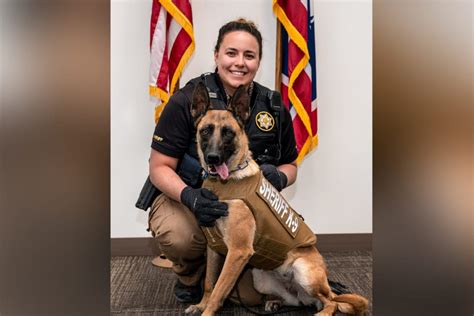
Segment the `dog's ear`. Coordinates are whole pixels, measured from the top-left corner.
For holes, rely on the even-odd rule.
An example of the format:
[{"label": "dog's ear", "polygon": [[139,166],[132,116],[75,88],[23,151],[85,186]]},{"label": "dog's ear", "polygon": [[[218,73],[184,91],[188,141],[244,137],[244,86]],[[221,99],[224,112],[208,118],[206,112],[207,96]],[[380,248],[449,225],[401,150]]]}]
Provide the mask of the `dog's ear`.
[{"label": "dog's ear", "polygon": [[244,126],[247,121],[249,117],[249,109],[250,97],[246,88],[241,84],[235,91],[230,104],[227,109],[232,112],[237,120],[241,126]]},{"label": "dog's ear", "polygon": [[199,82],[196,86],[193,92],[192,99],[192,106],[191,111],[192,117],[196,127],[199,121],[204,115],[208,109],[210,101],[207,88],[203,82]]}]

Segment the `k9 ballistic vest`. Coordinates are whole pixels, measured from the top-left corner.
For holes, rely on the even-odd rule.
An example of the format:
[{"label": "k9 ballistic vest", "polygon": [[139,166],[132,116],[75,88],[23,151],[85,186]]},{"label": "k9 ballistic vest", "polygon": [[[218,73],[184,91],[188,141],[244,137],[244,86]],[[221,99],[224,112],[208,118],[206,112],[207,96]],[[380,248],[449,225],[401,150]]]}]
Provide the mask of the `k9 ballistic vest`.
[{"label": "k9 ballistic vest", "polygon": [[[260,171],[256,175],[239,180],[223,180],[215,178],[209,178],[204,181],[203,187],[210,189],[222,200],[230,200],[239,199],[243,200],[252,212],[256,220],[256,232],[253,246],[255,251],[249,262],[253,266],[260,269],[271,270],[281,265],[286,259],[289,251],[298,247],[310,246],[316,244],[316,236],[304,222],[302,217],[292,209],[283,197],[264,177]],[[222,255],[227,255],[227,247],[222,238],[222,234],[216,226],[212,227],[202,227],[210,248]]]}]

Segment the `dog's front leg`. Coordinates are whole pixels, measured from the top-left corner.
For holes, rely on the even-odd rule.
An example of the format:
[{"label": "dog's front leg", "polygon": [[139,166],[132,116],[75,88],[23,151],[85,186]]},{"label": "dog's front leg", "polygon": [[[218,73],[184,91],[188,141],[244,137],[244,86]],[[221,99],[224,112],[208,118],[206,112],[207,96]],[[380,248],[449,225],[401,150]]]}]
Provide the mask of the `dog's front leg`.
[{"label": "dog's front leg", "polygon": [[202,316],[212,316],[222,306],[225,299],[227,297],[234,286],[240,274],[250,258],[254,254],[252,249],[239,250],[235,249],[229,249],[221,274],[211,295],[208,301],[207,307]]},{"label": "dog's front leg", "polygon": [[203,316],[212,316],[222,305],[234,286],[238,278],[251,257],[254,253],[253,247],[256,225],[255,220],[252,213],[243,201],[239,200],[227,201],[229,208],[229,215],[227,220],[219,227],[224,235],[224,240],[227,246],[228,250],[224,263],[224,265],[216,284],[209,298],[206,309],[204,311]]},{"label": "dog's front leg", "polygon": [[207,250],[207,255],[206,272],[204,286],[204,294],[199,304],[190,306],[185,311],[186,315],[194,315],[199,314],[206,309],[207,303],[208,301],[214,286],[216,283],[223,265],[224,261],[224,257],[223,257],[208,247]]}]

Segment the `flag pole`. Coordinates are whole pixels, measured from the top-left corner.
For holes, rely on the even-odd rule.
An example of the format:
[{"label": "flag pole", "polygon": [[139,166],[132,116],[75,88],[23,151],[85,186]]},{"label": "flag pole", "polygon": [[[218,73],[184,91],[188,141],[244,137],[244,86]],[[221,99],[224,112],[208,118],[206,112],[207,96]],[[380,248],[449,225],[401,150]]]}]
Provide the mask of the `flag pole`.
[{"label": "flag pole", "polygon": [[279,92],[281,92],[281,73],[282,69],[281,56],[281,24],[277,17],[276,20],[276,44],[275,65],[275,90]]}]

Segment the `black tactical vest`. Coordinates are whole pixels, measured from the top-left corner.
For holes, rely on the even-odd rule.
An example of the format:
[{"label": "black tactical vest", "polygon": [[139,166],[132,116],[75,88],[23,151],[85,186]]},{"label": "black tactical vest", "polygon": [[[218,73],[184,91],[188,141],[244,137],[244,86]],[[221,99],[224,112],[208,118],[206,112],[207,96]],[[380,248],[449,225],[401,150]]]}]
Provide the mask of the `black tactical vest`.
[{"label": "black tactical vest", "polygon": [[[281,126],[282,106],[280,93],[269,89],[255,82],[251,98],[250,115],[245,127],[245,131],[249,139],[249,146],[254,158],[258,164],[269,163],[277,165],[281,155]],[[193,79],[189,82],[195,84],[201,80],[206,86],[208,90],[212,109],[225,109],[227,106],[225,96],[215,73],[207,73]],[[190,155],[197,157],[195,138],[189,150]]]}]

